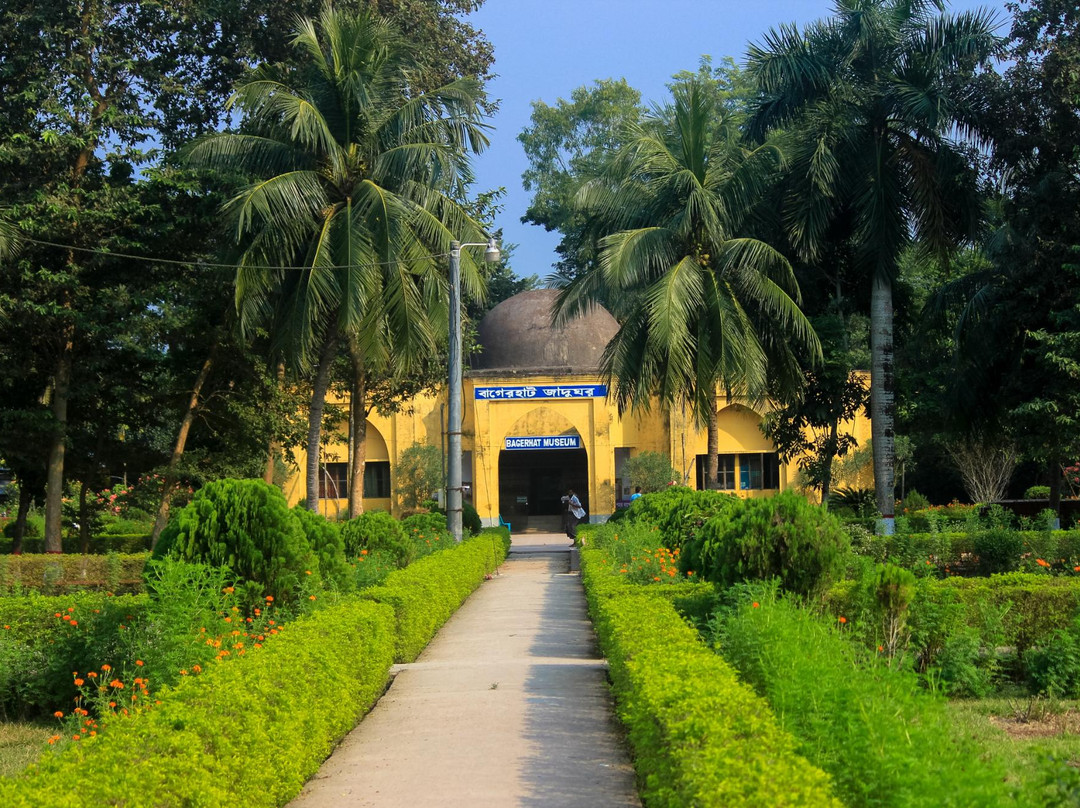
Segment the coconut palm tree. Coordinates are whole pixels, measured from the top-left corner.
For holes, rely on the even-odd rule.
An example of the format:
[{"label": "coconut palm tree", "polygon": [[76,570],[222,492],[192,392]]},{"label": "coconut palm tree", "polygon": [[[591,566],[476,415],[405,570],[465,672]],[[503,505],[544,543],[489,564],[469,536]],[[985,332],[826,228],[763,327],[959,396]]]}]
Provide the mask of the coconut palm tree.
[{"label": "coconut palm tree", "polygon": [[[427,93],[415,93],[409,83],[415,57],[391,25],[368,12],[349,15],[326,6],[317,20],[299,19],[293,41],[298,59],[294,67],[268,66],[236,90],[229,104],[243,115],[241,133],[221,133],[201,140],[187,154],[193,164],[246,173],[253,180],[225,206],[243,250],[236,278],[237,302],[245,327],[272,322],[298,367],[316,367],[308,442],[307,507],[318,505],[319,438],[328,367],[339,344],[347,347],[353,371],[353,415],[362,414],[369,367],[403,370],[433,351],[446,319],[446,280],[441,272],[452,239],[485,241],[484,234],[459,203],[471,178],[468,156],[486,146],[478,82],[462,79]],[[349,489],[350,513],[361,511],[364,440],[356,440]],[[482,297],[484,281],[471,259],[463,255],[462,274],[465,296]]]},{"label": "coconut palm tree", "polygon": [[[817,336],[797,305],[799,293],[789,261],[769,245],[748,235],[752,213],[780,161],[779,151],[769,146],[746,150],[705,82],[695,77],[674,86],[672,106],[656,109],[643,123],[630,126],[620,148],[597,179],[583,186],[577,203],[610,234],[601,239],[599,265],[562,289],[557,304],[557,322],[563,322],[604,299],[622,326],[605,351],[602,368],[619,408],[647,407],[653,394],[665,405],[690,404],[699,424],[710,426],[710,446],[714,446],[717,386],[729,393],[762,400],[779,378],[793,384],[799,374],[791,344],[801,347],[811,357],[821,356]],[[711,448],[710,479],[715,480],[715,450]]]},{"label": "coconut palm tree", "polygon": [[980,210],[972,168],[958,136],[978,135],[979,83],[972,79],[1000,45],[992,15],[984,10],[945,16],[943,0],[836,0],[834,16],[799,31],[792,25],[773,30],[749,52],[748,68],[759,89],[750,117],[750,133],[760,138],[779,128],[795,129],[784,218],[791,240],[804,259],[812,262],[822,257],[827,230],[842,221],[850,232],[852,251],[861,273],[871,281],[871,415],[878,508],[890,533],[895,503],[894,484],[893,283],[900,254],[914,239],[943,255],[975,231]]}]

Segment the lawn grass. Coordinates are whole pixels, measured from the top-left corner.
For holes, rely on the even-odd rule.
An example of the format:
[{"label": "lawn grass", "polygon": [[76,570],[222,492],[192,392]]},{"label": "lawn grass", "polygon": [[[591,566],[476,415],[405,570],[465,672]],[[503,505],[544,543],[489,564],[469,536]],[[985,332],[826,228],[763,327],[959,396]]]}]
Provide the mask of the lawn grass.
[{"label": "lawn grass", "polygon": [[1016,698],[991,698],[972,700],[957,700],[949,702],[949,711],[958,732],[974,740],[1002,763],[1017,786],[1024,790],[1038,787],[1043,780],[1048,759],[1053,758],[1069,762],[1071,768],[1080,765],[1080,702],[1075,700],[1035,698],[1023,696]]},{"label": "lawn grass", "polygon": [[10,776],[19,772],[31,763],[37,760],[47,747],[46,743],[49,737],[55,733],[56,727],[50,724],[0,721],[0,777]]}]

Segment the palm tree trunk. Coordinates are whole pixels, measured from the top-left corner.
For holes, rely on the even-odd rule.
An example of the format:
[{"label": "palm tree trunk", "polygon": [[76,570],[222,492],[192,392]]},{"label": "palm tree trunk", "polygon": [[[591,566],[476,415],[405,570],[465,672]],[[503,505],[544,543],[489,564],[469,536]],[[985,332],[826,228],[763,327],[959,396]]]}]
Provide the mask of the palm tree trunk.
[{"label": "palm tree trunk", "polygon": [[220,335],[213,340],[210,352],[204,363],[196,380],[186,410],[182,419],[176,442],[164,476],[162,495],[151,536],[151,549],[155,547],[162,532],[167,524],[171,505],[171,500],[177,484],[177,470],[182,457],[198,405],[200,401],[201,391],[213,367],[220,342]]},{"label": "palm tree trunk", "polygon": [[874,474],[878,508],[881,515],[883,532],[888,536],[894,532],[895,489],[895,415],[894,362],[892,288],[891,280],[878,273],[873,278],[871,304],[871,414]]},{"label": "palm tree trunk", "polygon": [[[67,432],[67,414],[72,366],[74,326],[70,324],[64,327],[63,344],[54,377],[52,393],[52,411],[54,422],[47,469],[45,515],[45,553],[62,553],[62,504],[64,481],[64,466]],[[64,307],[70,309],[70,299],[65,292]]]},{"label": "palm tree trunk", "polygon": [[350,460],[349,493],[349,519],[354,518],[363,512],[363,486],[366,462],[366,384],[367,378],[364,353],[360,349],[354,337],[350,342],[350,355],[353,366],[353,383],[350,400],[350,420],[352,436],[352,454]]},{"label": "palm tree trunk", "polygon": [[338,348],[338,336],[336,330],[328,335],[319,358],[316,374],[313,384],[311,403],[309,409],[309,428],[307,446],[306,481],[307,494],[306,499],[306,508],[313,512],[318,512],[319,504],[319,487],[321,432],[326,393],[328,388],[333,361]]},{"label": "palm tree trunk", "polygon": [[713,398],[710,402],[707,433],[706,489],[713,490],[718,487],[718,418],[716,402]]}]

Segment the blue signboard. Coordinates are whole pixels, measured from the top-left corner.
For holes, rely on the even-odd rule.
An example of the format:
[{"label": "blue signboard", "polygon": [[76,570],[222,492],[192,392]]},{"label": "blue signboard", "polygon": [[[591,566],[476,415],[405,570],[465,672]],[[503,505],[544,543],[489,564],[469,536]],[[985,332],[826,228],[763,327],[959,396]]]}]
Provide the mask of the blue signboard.
[{"label": "blue signboard", "polygon": [[525,386],[490,386],[474,388],[474,399],[479,400],[518,400],[541,399],[563,399],[605,397],[607,393],[606,385],[598,384],[596,385],[547,385]]},{"label": "blue signboard", "polygon": [[582,442],[579,435],[558,435],[556,436],[544,436],[510,437],[505,438],[505,449],[510,450],[564,449],[582,449]]}]

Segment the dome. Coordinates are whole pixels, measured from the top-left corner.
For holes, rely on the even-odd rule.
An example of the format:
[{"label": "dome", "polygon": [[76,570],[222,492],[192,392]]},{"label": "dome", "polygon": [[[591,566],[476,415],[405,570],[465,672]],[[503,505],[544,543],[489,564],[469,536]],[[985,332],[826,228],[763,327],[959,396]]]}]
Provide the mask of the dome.
[{"label": "dome", "polygon": [[489,371],[500,370],[556,372],[596,372],[604,350],[619,328],[618,323],[606,309],[597,306],[558,329],[551,324],[553,307],[559,291],[546,289],[522,292],[498,304],[480,322],[478,332],[482,351],[473,358],[473,369]]}]

